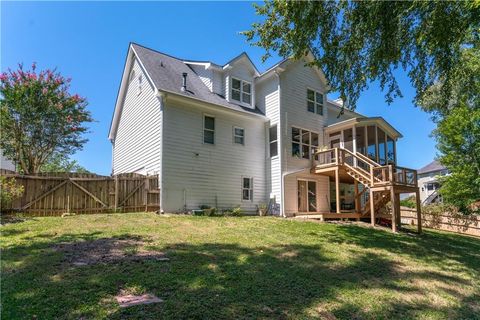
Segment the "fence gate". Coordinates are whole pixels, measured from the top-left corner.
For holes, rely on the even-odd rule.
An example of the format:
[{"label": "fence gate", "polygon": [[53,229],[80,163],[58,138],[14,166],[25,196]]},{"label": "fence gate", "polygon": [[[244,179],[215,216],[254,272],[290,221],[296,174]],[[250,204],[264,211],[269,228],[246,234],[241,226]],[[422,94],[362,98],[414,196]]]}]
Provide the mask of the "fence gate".
[{"label": "fence gate", "polygon": [[122,212],[155,211],[159,209],[158,175],[145,176],[131,173],[118,175],[113,177],[76,173],[42,174],[27,176],[9,173],[5,174],[1,173],[8,178],[15,178],[17,183],[24,186],[24,191],[22,197],[13,201],[8,208],[2,208],[2,211],[17,211],[35,215],[60,215],[67,212],[72,213],[88,213],[121,211]]}]

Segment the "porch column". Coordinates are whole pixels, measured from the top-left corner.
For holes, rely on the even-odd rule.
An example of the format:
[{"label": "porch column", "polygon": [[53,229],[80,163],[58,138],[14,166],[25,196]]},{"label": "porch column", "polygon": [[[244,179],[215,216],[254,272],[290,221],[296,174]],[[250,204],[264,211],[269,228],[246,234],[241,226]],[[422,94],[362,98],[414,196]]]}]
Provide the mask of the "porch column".
[{"label": "porch column", "polygon": [[336,167],[335,172],[335,178],[336,196],[336,213],[340,213],[340,192],[339,173],[339,169],[340,168]]},{"label": "porch column", "polygon": [[397,231],[397,215],[400,213],[398,212],[397,199],[395,193],[395,191],[393,187],[390,187],[390,193],[392,212],[392,232],[396,233]]},{"label": "porch column", "polygon": [[417,219],[417,229],[418,233],[422,233],[422,224],[421,209],[420,196],[420,192],[418,188],[417,187],[416,196],[416,201]]},{"label": "porch column", "polygon": [[369,199],[370,203],[371,221],[371,225],[374,226],[375,226],[375,211],[374,200],[373,195],[374,197],[374,193],[370,187],[370,195]]}]

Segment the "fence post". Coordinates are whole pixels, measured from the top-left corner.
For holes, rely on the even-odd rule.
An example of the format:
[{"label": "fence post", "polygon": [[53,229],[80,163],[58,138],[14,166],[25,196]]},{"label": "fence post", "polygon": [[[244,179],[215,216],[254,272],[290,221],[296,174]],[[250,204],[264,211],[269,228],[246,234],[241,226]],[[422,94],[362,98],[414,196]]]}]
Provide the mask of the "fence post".
[{"label": "fence post", "polygon": [[145,179],[144,188],[144,196],[145,212],[149,211],[148,210],[148,197],[149,185],[150,179],[148,175],[146,175],[144,179]]},{"label": "fence post", "polygon": [[114,211],[117,212],[119,200],[118,180],[118,175],[115,175],[114,178],[115,193],[114,202]]}]

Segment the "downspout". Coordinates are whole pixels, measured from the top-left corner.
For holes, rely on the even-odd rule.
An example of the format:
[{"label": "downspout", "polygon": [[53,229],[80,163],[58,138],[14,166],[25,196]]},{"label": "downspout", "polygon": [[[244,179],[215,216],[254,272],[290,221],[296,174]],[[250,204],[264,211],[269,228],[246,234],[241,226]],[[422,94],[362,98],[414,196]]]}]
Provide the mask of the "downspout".
[{"label": "downspout", "polygon": [[156,87],[155,91],[155,95],[158,99],[160,103],[160,111],[162,116],[161,119],[162,119],[160,124],[161,128],[160,128],[162,133],[161,136],[161,146],[160,150],[161,150],[160,158],[159,179],[160,179],[159,184],[159,211],[160,213],[164,213],[163,206],[163,200],[162,202],[164,192],[163,183],[163,142],[164,134],[163,136],[164,130],[164,122],[165,112],[164,114],[166,99],[166,93],[161,91],[159,91]]}]

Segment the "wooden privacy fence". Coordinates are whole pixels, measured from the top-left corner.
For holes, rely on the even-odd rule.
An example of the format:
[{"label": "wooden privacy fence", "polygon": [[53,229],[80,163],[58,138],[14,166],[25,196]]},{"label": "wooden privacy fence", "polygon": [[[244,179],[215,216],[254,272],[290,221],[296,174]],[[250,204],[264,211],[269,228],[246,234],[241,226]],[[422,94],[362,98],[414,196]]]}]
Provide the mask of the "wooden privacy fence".
[{"label": "wooden privacy fence", "polygon": [[159,197],[160,193],[158,181],[158,175],[152,175],[146,176],[133,173],[122,174],[111,177],[93,174],[77,173],[40,174],[27,176],[2,172],[3,176],[16,179],[16,183],[25,187],[22,197],[14,200],[7,208],[1,208],[5,212],[12,211],[26,213],[32,215],[60,215],[64,213],[87,213],[155,211],[159,209]]},{"label": "wooden privacy fence", "polygon": [[[466,215],[445,213],[439,214],[426,214],[422,213],[422,226],[429,228],[456,232],[469,235],[480,236],[480,215]],[[402,222],[409,224],[417,224],[416,211],[417,210],[403,207],[402,206],[401,213]]]}]

